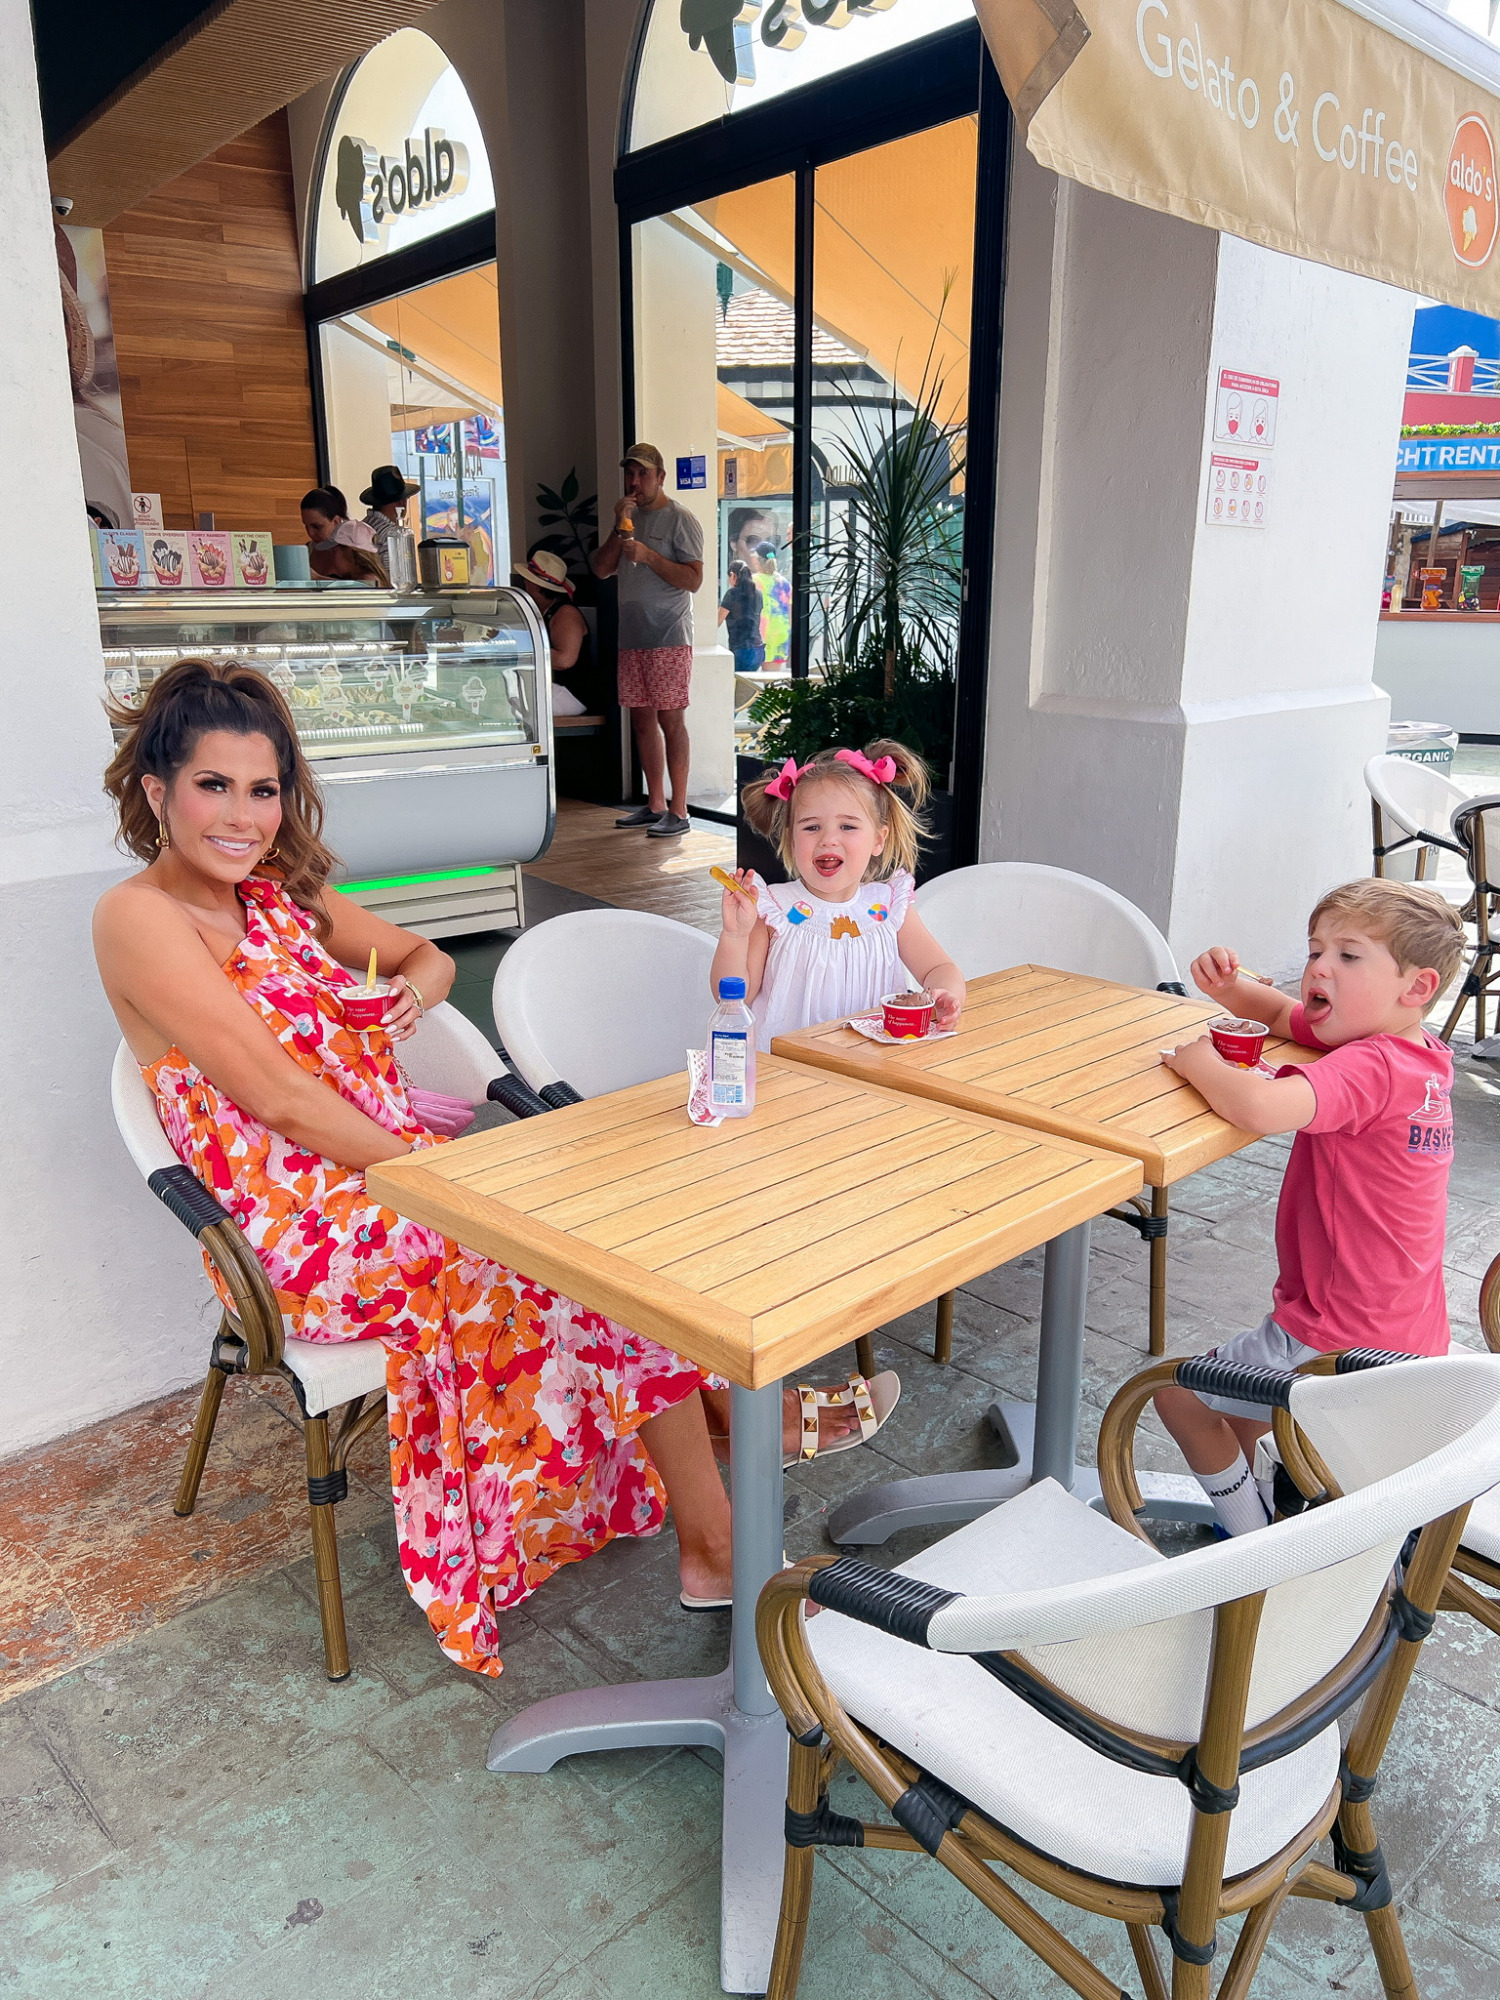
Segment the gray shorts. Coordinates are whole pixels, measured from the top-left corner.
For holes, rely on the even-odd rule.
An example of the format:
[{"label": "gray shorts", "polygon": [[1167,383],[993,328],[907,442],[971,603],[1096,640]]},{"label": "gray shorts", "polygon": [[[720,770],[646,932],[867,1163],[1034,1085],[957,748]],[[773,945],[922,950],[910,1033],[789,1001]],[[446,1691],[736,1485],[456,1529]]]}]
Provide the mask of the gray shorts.
[{"label": "gray shorts", "polygon": [[[1293,1370],[1322,1352],[1291,1338],[1268,1314],[1258,1326],[1235,1335],[1211,1351],[1213,1358],[1247,1367]],[[1271,1407],[1220,1396],[1201,1394],[1199,1400],[1225,1416],[1270,1423],[1272,1415]]]}]

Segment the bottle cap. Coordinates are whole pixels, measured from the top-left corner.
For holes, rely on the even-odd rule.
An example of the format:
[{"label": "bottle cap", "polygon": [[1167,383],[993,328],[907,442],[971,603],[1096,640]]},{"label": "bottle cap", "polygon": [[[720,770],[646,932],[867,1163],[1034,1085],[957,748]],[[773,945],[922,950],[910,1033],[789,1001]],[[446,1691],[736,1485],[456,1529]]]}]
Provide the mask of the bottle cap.
[{"label": "bottle cap", "polygon": [[743,978],[731,976],[721,978],[718,989],[720,1001],[743,1000],[746,992],[746,983]]}]

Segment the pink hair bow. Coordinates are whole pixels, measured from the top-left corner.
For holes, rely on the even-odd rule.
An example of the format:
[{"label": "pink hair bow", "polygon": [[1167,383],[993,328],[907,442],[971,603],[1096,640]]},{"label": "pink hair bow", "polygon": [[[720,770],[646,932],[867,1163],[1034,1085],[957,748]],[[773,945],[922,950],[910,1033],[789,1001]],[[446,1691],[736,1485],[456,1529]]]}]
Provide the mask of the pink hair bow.
[{"label": "pink hair bow", "polygon": [[835,760],[844,762],[878,785],[889,785],[897,775],[897,768],[894,760],[889,754],[872,761],[859,751],[845,748],[835,752]]},{"label": "pink hair bow", "polygon": [[811,763],[799,768],[794,759],[789,757],[784,763],[780,773],[765,785],[765,794],[784,802],[789,801],[793,790],[802,775],[812,768]]}]

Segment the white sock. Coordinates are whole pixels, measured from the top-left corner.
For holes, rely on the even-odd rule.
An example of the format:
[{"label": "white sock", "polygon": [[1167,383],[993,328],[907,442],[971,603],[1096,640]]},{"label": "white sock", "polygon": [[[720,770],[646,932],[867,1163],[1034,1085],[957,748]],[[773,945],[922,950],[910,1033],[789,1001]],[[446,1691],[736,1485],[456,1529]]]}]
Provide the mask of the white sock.
[{"label": "white sock", "polygon": [[1219,1521],[1231,1537],[1267,1527],[1268,1519],[1249,1467],[1242,1452],[1238,1452],[1230,1465],[1217,1473],[1195,1475],[1212,1502]]}]

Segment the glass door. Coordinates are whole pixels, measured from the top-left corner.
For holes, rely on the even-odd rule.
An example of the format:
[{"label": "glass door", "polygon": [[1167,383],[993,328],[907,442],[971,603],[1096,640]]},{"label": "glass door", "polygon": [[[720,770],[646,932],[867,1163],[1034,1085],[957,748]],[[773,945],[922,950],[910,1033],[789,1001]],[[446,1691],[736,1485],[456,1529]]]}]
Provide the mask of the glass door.
[{"label": "glass door", "polygon": [[792,531],[795,448],[795,176],[787,175],[648,218],[632,229],[636,436],[657,445],[666,460],[668,496],[695,516],[704,534],[704,580],[694,604],[695,659],[688,723],[692,744],[692,804],[732,816],[736,805],[736,754],[753,753],[759,733],[749,707],[765,685],[791,674]]},{"label": "glass door", "polygon": [[814,177],[808,672],[845,681],[852,696],[881,703],[892,732],[926,755],[938,788],[949,787],[960,616],[963,598],[964,508],[979,118],[974,114],[817,167]]}]

